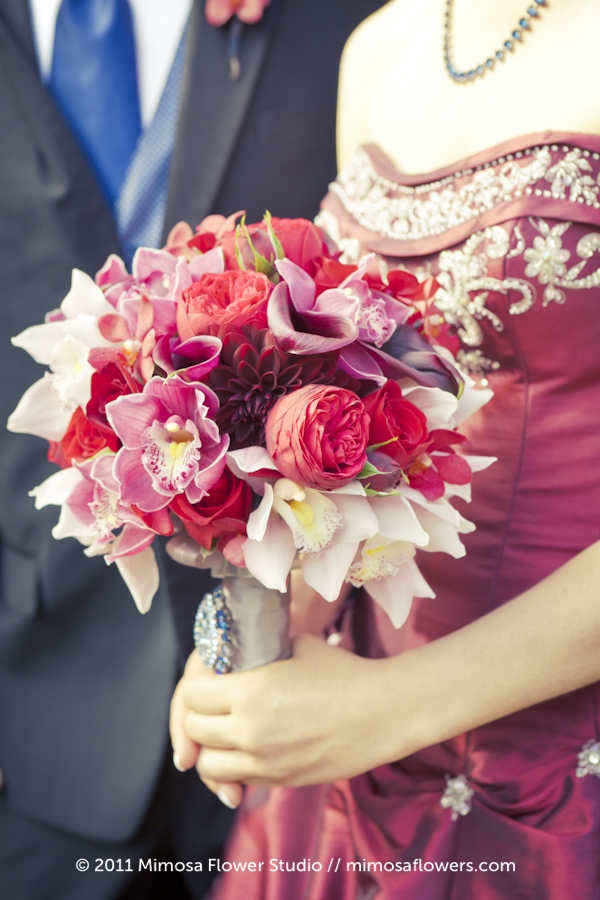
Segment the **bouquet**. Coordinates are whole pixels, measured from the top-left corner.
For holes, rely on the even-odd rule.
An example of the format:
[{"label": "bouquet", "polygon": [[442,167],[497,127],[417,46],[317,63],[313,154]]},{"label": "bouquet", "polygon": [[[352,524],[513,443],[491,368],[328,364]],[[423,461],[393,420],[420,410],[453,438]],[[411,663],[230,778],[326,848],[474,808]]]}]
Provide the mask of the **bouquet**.
[{"label": "bouquet", "polygon": [[49,458],[61,468],[31,492],[38,509],[50,503],[62,507],[54,538],[74,537],[85,546],[85,553],[116,564],[141,612],[148,611],[160,579],[152,545],[157,536],[187,535],[207,567],[222,561],[249,572],[265,588],[285,593],[292,565],[300,565],[305,581],[327,600],[336,600],[345,582],[365,588],[398,628],[405,621],[413,596],[434,597],[415,561],[416,548],[462,556],[465,551],[459,535],[474,529],[448,501],[455,495],[469,501],[472,472],[493,461],[456,452],[464,440],[456,425],[491,398],[490,390],[477,390],[453,360],[458,343],[431,302],[438,284],[400,269],[390,271],[372,254],[353,266],[341,263],[339,250],[325,232],[309,221],[270,218],[248,226],[239,213],[229,218],[210,216],[195,230],[180,222],[162,250],[139,248],[129,274],[120,258],[112,254],[94,278],[74,269],[71,288],[59,308],[12,340],[50,370],[27,390],[8,422],[9,430],[37,435],[49,441]]}]

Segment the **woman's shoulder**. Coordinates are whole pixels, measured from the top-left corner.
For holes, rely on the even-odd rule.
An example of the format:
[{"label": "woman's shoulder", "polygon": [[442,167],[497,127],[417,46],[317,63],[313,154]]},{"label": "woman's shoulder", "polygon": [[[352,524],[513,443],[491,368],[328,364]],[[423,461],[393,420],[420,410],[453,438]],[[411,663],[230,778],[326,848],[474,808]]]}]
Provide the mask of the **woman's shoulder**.
[{"label": "woman's shoulder", "polygon": [[400,33],[398,26],[405,25],[410,19],[415,6],[414,0],[391,0],[362,22],[353,32],[347,42],[344,51],[344,57],[357,62],[363,59],[365,54],[371,55],[374,48],[381,47],[382,42],[386,44],[391,40],[397,42]]}]

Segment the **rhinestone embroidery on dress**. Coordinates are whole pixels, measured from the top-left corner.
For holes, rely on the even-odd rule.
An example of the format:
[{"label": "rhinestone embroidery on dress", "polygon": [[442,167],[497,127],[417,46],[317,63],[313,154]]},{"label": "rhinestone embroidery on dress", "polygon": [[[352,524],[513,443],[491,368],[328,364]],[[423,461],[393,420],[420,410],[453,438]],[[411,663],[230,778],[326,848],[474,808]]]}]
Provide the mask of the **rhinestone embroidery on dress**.
[{"label": "rhinestone embroidery on dress", "polygon": [[576,771],[577,777],[581,778],[591,774],[595,775],[600,779],[600,742],[591,739],[584,746],[578,756],[578,767]]},{"label": "rhinestone embroidery on dress", "polygon": [[439,804],[444,808],[449,808],[453,811],[451,817],[453,821],[457,820],[459,816],[466,816],[471,810],[472,806],[471,799],[476,792],[471,788],[465,775],[461,775],[454,777],[446,775],[446,786]]},{"label": "rhinestone embroidery on dress", "polygon": [[[579,148],[552,144],[518,152],[426,184],[408,187],[378,175],[366,150],[361,149],[331,187],[347,211],[365,228],[387,238],[405,241],[433,236],[473,219],[501,203],[525,196],[543,197],[600,208],[600,154]],[[499,224],[474,233],[458,248],[439,253],[439,290],[433,300],[449,324],[454,326],[463,345],[458,355],[458,363],[474,375],[484,375],[500,367],[479,349],[485,337],[480,323],[485,320],[498,334],[505,329],[502,320],[486,306],[490,292],[511,295],[509,314],[518,316],[530,310],[536,299],[536,283],[543,287],[542,305],[566,302],[564,289],[579,290],[600,286],[600,266],[580,278],[587,263],[600,249],[600,234],[597,229],[584,235],[576,244],[577,262],[568,269],[571,254],[563,245],[563,236],[574,222],[566,221],[551,225],[543,219],[528,219],[538,233],[528,248],[518,225],[512,227],[512,236]],[[337,217],[324,209],[315,220],[333,237],[342,251],[342,262],[356,263],[362,253],[357,239],[342,237]],[[524,273],[530,281],[518,277],[494,278],[488,274],[488,261],[522,256],[527,264]],[[459,186],[455,182],[464,175],[473,177]]]},{"label": "rhinestone embroidery on dress", "polygon": [[[590,156],[596,161],[600,159],[599,154],[580,149],[545,145],[531,150],[519,151],[473,169],[468,168],[437,181],[413,187],[400,184],[385,178],[377,173],[366,150],[360,149],[330,188],[340,199],[345,209],[364,227],[385,237],[398,240],[416,240],[436,235],[469,221],[503,203],[528,195],[567,200],[600,208],[600,171],[594,179]],[[456,178],[473,175],[466,183],[456,186]],[[547,181],[548,189],[532,188],[534,184]]]}]

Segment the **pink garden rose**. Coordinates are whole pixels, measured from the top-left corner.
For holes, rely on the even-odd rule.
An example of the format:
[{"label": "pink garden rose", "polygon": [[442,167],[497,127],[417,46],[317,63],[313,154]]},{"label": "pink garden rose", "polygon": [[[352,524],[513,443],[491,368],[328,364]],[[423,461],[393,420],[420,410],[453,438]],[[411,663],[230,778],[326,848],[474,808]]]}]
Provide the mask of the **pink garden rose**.
[{"label": "pink garden rose", "polygon": [[196,335],[217,334],[225,326],[234,325],[238,328],[249,322],[254,321],[262,327],[266,326],[267,301],[272,289],[272,284],[265,275],[251,271],[241,271],[226,271],[220,274],[205,274],[182,293],[177,305],[177,327],[180,338],[185,341]]},{"label": "pink garden rose", "polygon": [[268,416],[266,426],[266,442],[268,451],[279,471],[287,478],[301,485],[321,490],[340,488],[356,478],[366,463],[366,451],[370,421],[362,401],[353,391],[333,386],[308,385],[281,398],[274,406]]}]

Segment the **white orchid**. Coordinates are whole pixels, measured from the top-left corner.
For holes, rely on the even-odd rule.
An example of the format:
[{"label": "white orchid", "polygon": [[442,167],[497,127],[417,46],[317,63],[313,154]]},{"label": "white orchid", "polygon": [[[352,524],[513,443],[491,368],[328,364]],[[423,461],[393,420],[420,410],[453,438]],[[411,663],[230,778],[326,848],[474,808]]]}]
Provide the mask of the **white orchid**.
[{"label": "white orchid", "polygon": [[281,476],[265,449],[254,447],[229,453],[227,457],[228,464],[234,473],[246,480],[263,495],[261,503],[249,518],[243,550],[246,566],[253,575],[269,588],[285,592],[289,573],[297,553],[305,582],[330,601],[337,599],[349,568],[362,541],[376,534],[378,529],[377,519],[368,502],[364,488],[356,481],[334,491],[321,491],[303,486]]},{"label": "white orchid", "polygon": [[50,322],[30,327],[12,339],[13,345],[27,351],[37,363],[50,366],[50,371],[28,389],[9,418],[7,427],[10,431],[33,434],[51,441],[60,441],[67,430],[72,414],[78,406],[85,407],[91,396],[91,378],[94,370],[87,360],[91,348],[114,346],[99,333],[98,320],[103,314],[114,313],[114,307],[106,300],[102,291],[88,275],[76,269],[72,273],[71,289],[61,304],[60,310],[50,316]]}]

